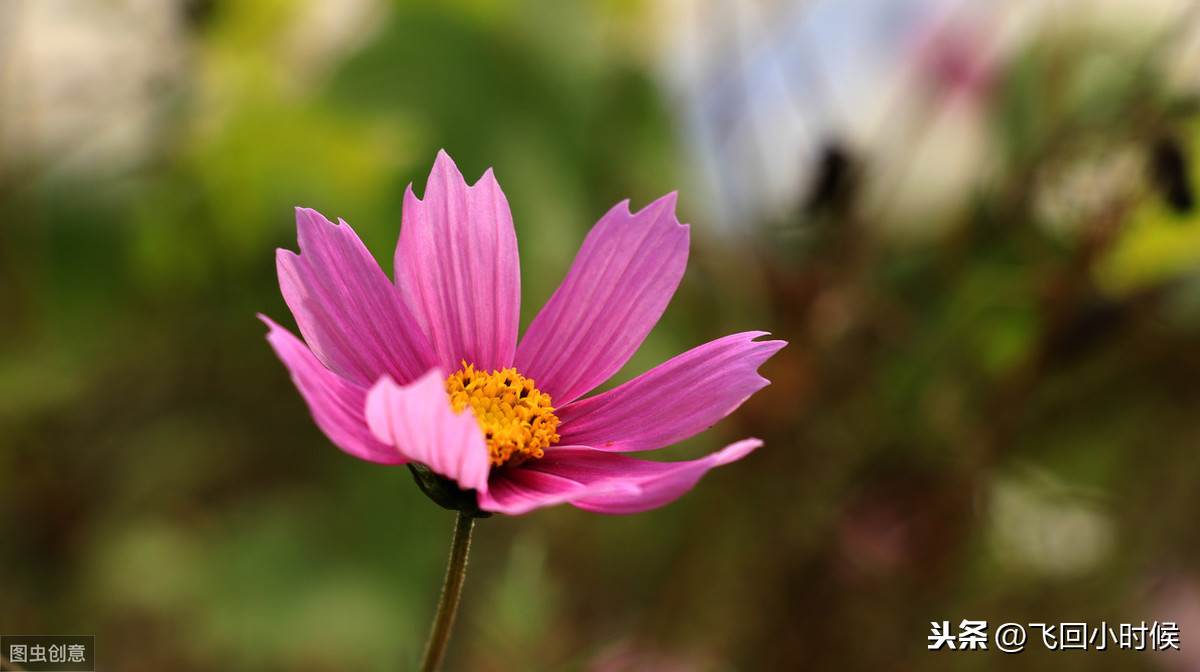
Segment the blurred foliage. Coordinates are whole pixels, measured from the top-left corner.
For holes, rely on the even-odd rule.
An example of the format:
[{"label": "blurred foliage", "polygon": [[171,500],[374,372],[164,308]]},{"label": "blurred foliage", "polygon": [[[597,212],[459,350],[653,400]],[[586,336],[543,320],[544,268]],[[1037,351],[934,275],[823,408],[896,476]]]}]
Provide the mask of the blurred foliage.
[{"label": "blurred foliage", "polygon": [[[256,311],[288,322],[274,275],[273,248],[295,248],[292,206],[305,205],[348,220],[389,269],[404,188],[420,190],[437,148],[447,148],[470,179],[493,165],[512,206],[522,253],[523,325],[555,288],[591,222],[626,196],[637,205],[679,187],[683,220],[694,222],[689,274],[663,321],[617,380],[720,334],[762,327],[792,342],[763,372],[775,382],[722,425],[665,455],[690,456],[745,435],[762,436],[768,447],[711,477],[677,504],[636,517],[599,517],[566,507],[480,524],[451,669],[1000,669],[1004,656],[933,656],[924,650],[930,619],[989,618],[997,622],[1170,620],[1175,598],[1200,586],[1200,451],[1200,226],[1195,209],[1172,205],[1146,165],[1158,143],[1172,142],[1189,164],[1200,148],[1194,104],[1161,79],[1158,43],[1066,34],[1032,44],[1005,66],[982,111],[998,164],[961,208],[940,213],[939,236],[894,240],[887,205],[849,196],[782,222],[747,223],[741,237],[717,239],[688,194],[689,158],[648,60],[651,8],[638,2],[398,2],[369,9],[341,33],[308,2],[203,0],[177,7],[184,74],[152,89],[151,150],[128,171],[58,171],[53,155],[7,166],[0,179],[0,633],[95,633],[105,670],[404,670],[417,657],[437,594],[451,519],[419,494],[406,473],[348,459],[324,440],[265,341]],[[1070,656],[1033,649],[1020,660],[1027,669],[1155,669],[1154,654]],[[855,158],[869,177],[875,156]]]}]

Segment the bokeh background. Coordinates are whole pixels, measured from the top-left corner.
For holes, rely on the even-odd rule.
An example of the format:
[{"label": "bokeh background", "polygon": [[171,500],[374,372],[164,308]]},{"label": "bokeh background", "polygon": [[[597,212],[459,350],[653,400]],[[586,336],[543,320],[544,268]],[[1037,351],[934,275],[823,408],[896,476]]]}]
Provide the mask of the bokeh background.
[{"label": "bokeh background", "polygon": [[[523,325],[554,290],[588,227],[612,204],[629,196],[637,206],[675,188],[694,243],[687,276],[662,322],[617,380],[723,333],[764,328],[792,344],[763,368],[773,383],[717,428],[661,455],[683,459],[751,434],[768,443],[745,461],[716,471],[682,501],[645,515],[606,518],[563,507],[479,524],[450,670],[1200,670],[1200,236],[1195,158],[1200,145],[1200,18],[1193,2],[1164,0],[674,0],[389,2],[381,0],[3,0],[0,12],[0,633],[95,634],[103,670],[406,670],[418,656],[439,589],[453,516],[422,497],[406,471],[363,464],[336,451],[314,426],[254,316],[259,310],[292,325],[275,281],[274,248],[295,248],[294,205],[346,218],[389,270],[405,185],[422,186],[437,149],[448,149],[470,180],[493,165],[511,204],[522,250]],[[929,620],[1180,622],[1183,651],[1160,653],[928,652]]]}]

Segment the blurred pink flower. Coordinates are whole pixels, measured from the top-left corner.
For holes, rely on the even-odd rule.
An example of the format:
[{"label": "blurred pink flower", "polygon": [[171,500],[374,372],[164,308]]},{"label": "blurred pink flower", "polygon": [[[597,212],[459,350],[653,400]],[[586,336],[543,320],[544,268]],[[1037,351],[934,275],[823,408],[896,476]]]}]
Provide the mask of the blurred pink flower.
[{"label": "blurred pink flower", "polygon": [[696,347],[609,391],[580,399],[624,366],[663,313],[685,270],[690,230],[676,219],[674,192],[631,214],[627,200],[610,209],[589,233],[563,282],[517,342],[520,290],[517,242],[507,201],[490,169],[470,187],[448,155],[439,151],[422,200],[407,188],[392,283],[347,223],[334,224],[312,209],[296,209],[300,254],[278,250],[277,264],[282,293],[298,324],[304,342],[267,318],[269,341],[288,369],[320,428],[342,450],[363,460],[392,465],[415,462],[475,493],[480,510],[516,514],[560,502],[601,513],[634,513],[667,504],[689,490],[711,468],[738,460],[762,444],[758,439],[744,439],[698,460],[668,463],[643,461],[620,454],[663,447],[706,430],[767,384],[756,369],[785,344],[781,341],[756,341],[764,332],[742,332]]}]

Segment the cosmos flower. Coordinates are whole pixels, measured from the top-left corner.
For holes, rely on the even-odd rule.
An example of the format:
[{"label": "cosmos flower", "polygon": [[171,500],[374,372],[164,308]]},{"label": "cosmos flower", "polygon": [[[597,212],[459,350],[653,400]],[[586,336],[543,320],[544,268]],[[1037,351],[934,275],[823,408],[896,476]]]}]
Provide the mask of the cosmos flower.
[{"label": "cosmos flower", "polygon": [[625,364],[661,316],[684,274],[690,230],[676,220],[673,192],[633,214],[626,200],[605,214],[587,236],[564,281],[517,342],[520,288],[517,242],[507,201],[490,169],[469,187],[448,154],[438,153],[422,200],[407,188],[392,282],[346,222],[334,224],[313,209],[297,208],[299,254],[279,249],[276,260],[282,293],[297,322],[303,341],[267,318],[269,342],[288,369],[320,429],[343,451],[366,461],[391,465],[412,463],[458,486],[483,511],[515,515],[559,502],[601,513],[633,513],[667,504],[689,490],[710,469],[740,459],[762,444],[756,439],[745,439],[697,460],[666,463],[639,460],[624,454],[661,448],[707,429],[768,383],[756,370],[785,343],[757,340],[764,332],[742,332],[696,347],[611,390],[583,398]]}]

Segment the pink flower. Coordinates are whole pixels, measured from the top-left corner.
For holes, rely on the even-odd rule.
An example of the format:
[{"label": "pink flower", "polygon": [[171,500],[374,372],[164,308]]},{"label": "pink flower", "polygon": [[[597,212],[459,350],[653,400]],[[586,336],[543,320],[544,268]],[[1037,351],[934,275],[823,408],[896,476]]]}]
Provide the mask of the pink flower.
[{"label": "pink flower", "polygon": [[707,429],[768,383],[756,369],[785,343],[755,340],[765,332],[742,332],[696,347],[609,391],[580,399],[624,365],[663,313],[684,272],[690,230],[675,218],[673,192],[632,214],[627,201],[612,208],[588,234],[565,279],[518,342],[519,270],[517,242],[507,201],[490,169],[469,187],[450,157],[439,151],[422,200],[407,188],[392,283],[345,221],[334,224],[312,209],[296,209],[300,254],[278,250],[277,267],[283,296],[305,341],[268,319],[268,340],[291,373],[317,424],[340,449],[363,460],[390,465],[418,463],[476,496],[479,510],[515,514],[560,502],[601,513],[633,513],[667,504],[689,490],[711,468],[738,460],[762,444],[758,439],[745,439],[698,460],[668,463],[644,461],[622,454],[667,446]]}]

